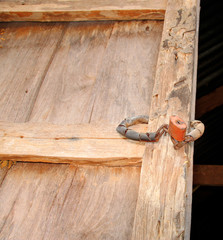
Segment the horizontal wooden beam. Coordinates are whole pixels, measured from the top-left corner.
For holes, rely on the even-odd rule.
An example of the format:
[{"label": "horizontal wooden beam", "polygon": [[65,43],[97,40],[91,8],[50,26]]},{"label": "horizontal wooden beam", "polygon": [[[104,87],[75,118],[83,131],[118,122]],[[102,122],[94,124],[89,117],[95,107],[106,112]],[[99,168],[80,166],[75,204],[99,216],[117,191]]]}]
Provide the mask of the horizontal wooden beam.
[{"label": "horizontal wooden beam", "polygon": [[193,176],[193,184],[195,185],[199,185],[216,186],[223,186],[223,165],[194,165]]},{"label": "horizontal wooden beam", "polygon": [[[51,139],[56,139],[56,140],[68,138],[72,138],[95,139],[124,139],[126,138],[116,132],[117,125],[104,122],[104,124],[98,123],[100,124],[72,124],[62,125],[43,122],[44,123],[34,122],[17,123],[9,122],[0,122],[0,137],[13,137],[28,138]],[[138,124],[130,127],[136,131],[140,131],[145,132],[147,131],[148,125],[144,124]]]},{"label": "horizontal wooden beam", "polygon": [[[141,160],[145,150],[145,144],[141,142],[136,142],[125,139],[116,132],[116,126],[107,124],[103,126],[86,124],[82,125],[69,125],[65,126],[41,123],[8,123],[0,122],[0,160],[10,160],[32,162],[64,163],[81,164],[87,164],[113,166],[128,166],[132,165],[137,166],[141,165]],[[146,125],[137,126],[139,131],[144,131]]]},{"label": "horizontal wooden beam", "polygon": [[162,20],[164,19],[166,4],[166,0],[162,0],[154,1],[151,0],[137,1],[132,0],[128,1],[108,0],[102,1],[98,0],[92,1],[71,1],[73,0],[65,1],[58,1],[41,1],[40,2],[36,1],[34,3],[25,1],[17,2],[19,1],[11,2],[0,2],[0,21],[6,22],[15,21],[80,21],[103,20],[134,20],[138,19],[142,20],[146,19],[157,20]]}]

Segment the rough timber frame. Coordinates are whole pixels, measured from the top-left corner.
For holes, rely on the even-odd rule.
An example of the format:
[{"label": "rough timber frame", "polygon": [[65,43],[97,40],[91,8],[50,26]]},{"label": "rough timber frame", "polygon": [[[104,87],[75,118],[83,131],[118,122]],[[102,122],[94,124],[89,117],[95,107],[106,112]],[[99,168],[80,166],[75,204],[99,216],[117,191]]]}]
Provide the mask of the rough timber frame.
[{"label": "rough timber frame", "polygon": [[98,0],[94,1],[78,1],[68,0],[66,1],[49,1],[38,3],[35,1],[24,1],[12,3],[4,2],[0,2],[0,21],[71,21],[113,20],[119,20],[148,19],[163,20],[164,18],[166,4],[166,0],[151,1],[151,0],[136,1],[132,0],[126,2],[122,0],[121,1],[117,0],[113,1],[108,0],[102,1]]},{"label": "rough timber frame", "polygon": [[[174,150],[170,138],[161,138],[161,141],[155,144],[147,144],[142,163],[140,186],[133,230],[132,239],[189,239],[190,235],[190,222],[192,191],[193,145],[189,145],[177,151]],[[197,37],[198,27],[199,5],[199,1],[195,0],[184,1],[182,0],[169,0],[166,8],[165,21],[157,66],[155,82],[150,113],[149,131],[153,131],[164,122],[168,122],[169,116],[173,114],[177,114],[188,122],[194,117],[195,105]],[[46,6],[44,11],[49,13],[40,12],[41,6],[36,6],[37,11],[33,11],[29,5],[22,6],[12,5],[2,2],[0,5],[0,21],[50,21],[59,20],[63,21],[78,20],[102,20],[111,19],[115,20],[138,19],[161,19],[165,10],[159,10],[155,7],[151,8],[160,16],[152,17],[145,17],[143,10],[126,11],[125,7],[123,13],[116,11],[112,11],[117,15],[107,14],[102,14],[94,8],[93,15],[89,13],[79,15],[75,13],[64,14],[63,9],[56,14],[52,14]],[[7,139],[5,136],[5,141],[1,141],[1,145],[6,148],[1,148],[0,157],[6,159],[8,155],[6,143]],[[27,158],[22,159],[26,153],[20,151],[10,159],[23,161],[27,161]],[[6,135],[10,128],[5,124],[0,127]],[[134,156],[133,163],[138,164],[139,156]],[[40,157],[33,156],[33,161],[39,161]],[[89,159],[90,163],[95,156]],[[142,15],[138,14],[143,11]],[[19,138],[24,141],[23,137]]]},{"label": "rough timber frame", "polygon": [[[132,239],[190,239],[190,228],[192,191],[193,146],[188,146],[177,151],[174,150],[170,139],[163,138],[157,144],[147,145],[142,164],[139,194],[135,216],[135,220]],[[155,129],[173,114],[177,114],[188,122],[194,117],[195,105],[196,73],[198,26],[199,6],[199,2],[195,0],[187,1],[183,1],[177,0],[173,1],[169,0],[167,6],[164,26],[156,72],[155,85],[153,91],[153,97],[151,105],[149,127],[151,131]]]}]

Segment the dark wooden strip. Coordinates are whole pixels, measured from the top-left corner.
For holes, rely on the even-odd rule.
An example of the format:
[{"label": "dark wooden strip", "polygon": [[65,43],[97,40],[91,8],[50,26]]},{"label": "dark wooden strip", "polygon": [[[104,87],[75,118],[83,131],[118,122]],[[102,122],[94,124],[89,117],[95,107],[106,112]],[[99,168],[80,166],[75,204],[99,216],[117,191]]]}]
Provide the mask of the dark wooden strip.
[{"label": "dark wooden strip", "polygon": [[223,165],[194,165],[193,176],[193,184],[196,185],[201,185],[218,186],[223,186]]}]

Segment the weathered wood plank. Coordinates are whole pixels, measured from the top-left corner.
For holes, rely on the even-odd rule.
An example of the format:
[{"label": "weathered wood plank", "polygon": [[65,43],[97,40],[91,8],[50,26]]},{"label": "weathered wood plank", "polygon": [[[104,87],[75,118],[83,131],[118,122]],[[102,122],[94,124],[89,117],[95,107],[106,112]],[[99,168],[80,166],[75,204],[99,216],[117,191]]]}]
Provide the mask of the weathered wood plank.
[{"label": "weathered wood plank", "polygon": [[75,138],[53,139],[24,138],[13,137],[2,137],[0,140],[0,160],[9,160],[31,162],[65,163],[78,164],[96,165],[119,166],[138,165],[141,161],[145,148],[145,144],[138,142],[137,143],[121,139],[87,139]]},{"label": "weathered wood plank", "polygon": [[[93,126],[89,124],[77,125],[58,125],[46,123],[6,123],[0,122],[0,160],[10,160],[32,162],[66,163],[79,164],[98,164],[110,166],[131,165],[139,165],[141,162],[145,147],[145,143],[136,142],[124,139],[122,136],[115,131],[116,126],[112,125],[104,126]],[[142,124],[132,128],[138,131],[143,131],[146,125]]]},{"label": "weathered wood plank", "polygon": [[92,96],[99,69],[100,69],[103,64],[102,59],[114,25],[114,23],[108,22],[97,23],[99,22],[86,23],[80,22],[82,23],[69,23],[60,45],[51,64],[41,88],[30,117],[30,121],[37,122],[50,122],[62,124],[72,124],[89,123],[93,104]]},{"label": "weathered wood plank", "polygon": [[28,119],[40,87],[52,58],[62,35],[63,34],[64,24],[47,24],[23,23],[19,24],[15,23],[7,24],[0,24],[1,39],[0,44],[0,83],[1,87],[0,92],[0,121],[8,121],[23,122]]},{"label": "weathered wood plank", "polygon": [[[28,122],[24,123],[0,122],[0,137],[7,137],[28,138],[51,139],[58,139],[56,140],[63,139],[75,138],[90,139],[121,139],[126,138],[120,134],[115,130],[118,125],[112,124],[108,124],[104,125],[98,124],[97,125],[91,124],[71,124],[67,125],[65,124],[61,125],[49,123],[38,123]],[[148,124],[138,124],[131,127],[134,130],[140,132],[147,132]]]},{"label": "weathered wood plank", "polygon": [[156,1],[148,0],[134,1],[132,0],[128,1],[108,0],[102,1],[98,0],[92,1],[87,0],[85,1],[74,1],[70,0],[66,1],[29,1],[24,1],[0,1],[0,21],[78,21],[101,20],[140,20],[151,19],[160,20],[164,18],[165,11],[166,5],[166,0],[162,0]]},{"label": "weathered wood plank", "polygon": [[14,166],[10,170],[2,183],[0,190],[0,210],[1,214],[0,219],[0,239],[18,239],[23,240],[28,239],[32,240],[41,239],[72,239],[76,240],[83,239],[130,239],[134,217],[133,213],[136,205],[139,181],[140,168],[136,167],[115,168],[103,167],[74,167],[66,165],[21,163]]},{"label": "weathered wood plank", "polygon": [[[2,230],[0,237],[5,239],[9,238],[30,239],[53,239],[57,238],[80,239],[130,239],[134,216],[134,211],[136,203],[139,183],[139,167],[127,167],[123,168],[111,167],[83,166],[77,169],[75,168],[67,174],[66,168],[61,163],[58,167],[54,164],[27,163],[29,164],[18,163],[10,169],[6,175],[3,174],[3,180],[0,188],[1,208],[0,226]],[[70,67],[65,66],[66,60],[57,58],[57,64],[53,65],[54,60],[57,56],[56,50],[49,66],[55,66],[50,69],[51,73],[47,70],[45,76],[41,89],[43,89],[44,83],[47,77],[50,83],[52,88],[54,88],[54,83],[59,90],[54,95],[51,106],[47,101],[39,106],[44,110],[45,105],[49,112],[53,109],[54,113],[43,116],[38,122],[52,122],[65,124],[80,123],[84,123],[83,119],[77,113],[81,112],[82,108],[76,109],[76,113],[72,109],[73,105],[72,98],[76,101],[81,101],[81,99],[75,96],[85,83],[78,82],[81,86],[75,91],[72,87],[74,83],[70,83],[68,78],[61,91],[61,85],[57,85],[57,81],[64,79],[63,74],[72,81],[72,75],[76,70],[73,71],[75,59],[79,58],[80,63],[79,67],[82,68],[83,76],[82,81],[95,74],[95,63],[84,60],[81,64],[81,57],[77,54],[75,58],[68,56]],[[84,42],[86,47],[89,48],[89,58],[101,53],[97,48],[92,56],[90,47],[93,40],[97,47],[97,42],[94,38],[93,30],[91,30],[89,36],[89,42],[84,38],[78,38],[80,42]],[[75,52],[80,54],[84,52],[72,50],[72,46],[76,44],[75,39],[80,31],[76,35],[73,31],[74,37],[68,45],[71,49],[70,53],[63,44],[57,46],[58,51],[64,50],[66,54],[58,53],[62,57],[66,56],[67,52],[71,55]],[[26,115],[19,111],[17,116],[23,121],[28,120],[30,114]],[[65,68],[64,72],[57,80],[53,72]],[[110,128],[109,122],[112,116],[107,114],[107,119],[101,125]],[[66,31],[61,38],[61,42],[66,42]],[[129,107],[125,114],[130,115],[134,114]],[[15,107],[21,99],[10,104],[11,107]],[[6,112],[3,120],[7,120],[11,115]],[[86,63],[93,64],[85,71],[86,67]],[[100,23],[109,25],[112,31],[112,23]],[[85,123],[90,121],[89,113]],[[77,172],[87,172],[83,176]],[[69,109],[61,110],[65,105]],[[103,29],[101,37],[105,36]],[[130,102],[135,98],[129,97]],[[83,57],[87,59],[87,52]],[[75,120],[75,113],[79,118]],[[53,103],[53,101],[57,101],[58,105]],[[7,206],[3,211],[1,207]],[[143,29],[147,24],[142,24]],[[125,34],[128,38],[132,35]],[[91,85],[87,90],[92,90]],[[33,120],[38,120],[38,115]],[[10,121],[15,121],[12,116]],[[76,45],[77,47],[81,46],[81,43]],[[35,132],[39,131],[37,126]],[[98,24],[93,26],[97,28]],[[69,26],[66,30],[69,32]],[[38,99],[42,94],[40,92]],[[32,117],[35,117],[34,111]],[[83,90],[80,95],[84,94]],[[100,67],[99,63],[96,67]],[[70,71],[70,75],[66,73]],[[47,166],[47,170],[43,166]],[[118,119],[118,122],[123,119]],[[108,110],[104,108],[105,112]]]},{"label": "weathered wood plank", "polygon": [[91,122],[101,122],[108,121],[114,123],[118,123],[123,119],[127,117],[141,115],[143,114],[148,115],[154,81],[156,65],[163,26],[163,23],[158,21],[137,21],[125,23],[121,22],[115,24],[103,58],[103,64],[99,71],[93,100],[94,104],[92,109]]},{"label": "weathered wood plank", "polygon": [[5,178],[7,174],[8,170],[5,166],[4,168],[0,169],[0,187]]},{"label": "weathered wood plank", "polygon": [[[192,161],[191,149],[194,147],[191,144],[179,150],[174,150],[170,137],[164,137],[156,144],[148,144],[143,158],[139,193],[135,217],[132,239],[189,239],[189,234],[190,228],[188,224],[186,211],[191,211],[187,198],[191,199],[192,186],[191,189],[186,185],[192,183],[191,167]],[[177,0],[170,0],[167,6],[163,34],[156,72],[155,85],[153,91],[153,97],[150,112],[150,116],[149,127],[150,131],[155,131],[161,124],[168,123],[170,115],[177,114],[187,122],[189,122],[191,115],[191,111],[194,111],[193,83],[194,79],[194,61],[196,45],[196,28],[197,10],[198,6],[196,0],[187,1]]]},{"label": "weathered wood plank", "polygon": [[221,165],[194,165],[193,176],[193,184],[195,185],[199,185],[216,186],[223,186],[223,166]]},{"label": "weathered wood plank", "polygon": [[162,22],[148,21],[133,21],[129,22],[105,23],[73,23],[69,25],[59,49],[51,65],[41,88],[30,118],[32,122],[51,122],[60,124],[65,123],[76,124],[93,122],[100,123],[105,126],[109,123],[113,123],[117,124],[127,116],[133,116],[139,114],[148,114],[148,108],[150,101],[154,80],[155,68],[162,29]]},{"label": "weathered wood plank", "polygon": [[[186,198],[185,205],[185,233],[184,238],[186,239],[190,239],[191,234],[191,215],[192,207],[193,175],[193,163],[194,147],[190,147],[187,153],[189,157],[190,160],[191,158],[190,164],[189,162],[187,172],[186,187],[185,194]],[[196,5],[196,32],[194,42],[194,59],[193,72],[193,76],[192,78],[193,80],[191,88],[192,88],[191,95],[190,118],[191,120],[195,119],[195,106],[196,102],[197,82],[197,78],[198,58],[198,46],[199,36],[200,16],[200,0],[197,0]],[[192,146],[194,146],[193,143]]]}]

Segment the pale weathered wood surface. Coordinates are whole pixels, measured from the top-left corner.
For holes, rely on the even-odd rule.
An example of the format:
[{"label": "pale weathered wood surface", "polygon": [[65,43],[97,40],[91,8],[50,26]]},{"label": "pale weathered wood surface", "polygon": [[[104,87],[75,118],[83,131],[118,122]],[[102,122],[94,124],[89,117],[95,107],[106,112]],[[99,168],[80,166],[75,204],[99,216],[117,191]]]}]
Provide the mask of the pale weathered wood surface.
[{"label": "pale weathered wood surface", "polygon": [[[186,198],[185,205],[185,231],[184,238],[187,239],[185,240],[190,239],[191,234],[191,228],[192,206],[193,174],[193,159],[194,149],[194,145],[192,142],[192,147],[189,148],[187,153],[190,160],[190,164],[188,164],[187,174],[186,181],[186,187],[185,194]],[[196,0],[196,30],[194,38],[194,54],[193,59],[194,57],[192,84],[191,89],[192,87],[191,96],[191,103],[189,117],[191,120],[195,119],[195,109],[196,99],[197,83],[197,79],[198,57],[198,48],[199,36],[200,14],[200,0]]]},{"label": "pale weathered wood surface", "polygon": [[[190,224],[187,220],[191,210],[192,170],[191,166],[193,161],[191,153],[192,145],[186,146],[178,151],[174,150],[173,145],[169,137],[164,137],[156,144],[148,144],[143,158],[139,193],[134,223],[132,239],[189,239],[190,235]],[[194,111],[193,97],[194,66],[196,34],[197,0],[186,1],[180,0],[170,0],[167,5],[164,27],[157,67],[151,107],[150,112],[149,130],[156,130],[160,125],[169,121],[169,116],[176,114],[188,122],[191,116],[191,111]],[[186,186],[190,183],[190,187]]]},{"label": "pale weathered wood surface", "polygon": [[51,122],[63,124],[70,124],[89,123],[93,105],[92,96],[98,73],[103,64],[102,59],[112,31],[114,23],[105,22],[101,23],[69,23],[65,32],[61,43],[50,66],[37,98],[31,115],[30,120],[34,122]]},{"label": "pale weathered wood surface", "polygon": [[60,239],[104,239],[130,239],[139,181],[140,168],[134,167],[117,168],[95,167],[73,167],[66,165],[21,163],[14,166],[8,173],[1,185],[0,192],[0,210],[1,214],[0,221],[0,239],[28,239],[32,240],[43,239],[51,240]]},{"label": "pale weathered wood surface", "polygon": [[5,24],[0,24],[0,47],[0,93],[0,120],[4,121],[23,122],[27,120],[32,109],[35,99],[51,60],[57,47],[58,42],[62,36],[64,24],[35,24],[25,23],[21,24],[13,23],[9,25]]},{"label": "pale weathered wood surface", "polygon": [[118,20],[151,19],[160,20],[164,18],[166,4],[166,0],[138,0],[136,1],[132,0],[128,1],[118,0],[103,0],[105,1],[97,0],[92,1],[86,0],[49,0],[45,1],[39,0],[8,0],[10,1],[2,0],[0,2],[0,21],[78,21],[101,20]]},{"label": "pale weathered wood surface", "polygon": [[[141,163],[145,144],[129,141],[108,139],[110,135],[118,135],[115,131],[116,126],[108,132],[103,130],[112,122],[117,124],[128,115],[147,114],[153,85],[153,81],[162,27],[162,22],[153,22],[145,21],[143,22],[101,23],[72,23],[65,27],[63,38],[53,58],[43,81],[31,114],[30,120],[34,122],[75,123],[101,122],[102,127],[90,129],[85,128],[85,135],[74,135],[70,137],[63,138],[63,134],[52,139],[28,138],[22,134],[22,138],[7,137],[1,139],[1,159],[16,159],[22,161],[57,162],[67,163],[73,161],[80,164],[89,164],[124,165]],[[99,139],[97,131],[107,135],[106,140]],[[95,136],[92,140],[89,137],[94,131]],[[45,131],[43,127],[40,131]]]},{"label": "pale weathered wood surface", "polygon": [[120,22],[115,24],[103,58],[103,64],[98,74],[98,80],[96,84],[96,90],[94,93],[94,103],[91,118],[91,122],[101,122],[108,121],[113,123],[117,123],[123,118],[140,115],[148,115],[154,81],[155,72],[160,41],[163,24],[159,22],[143,21],[145,22],[136,21],[134,22],[124,23]]},{"label": "pale weathered wood surface", "polygon": [[[0,160],[9,160],[31,162],[67,163],[82,165],[98,165],[117,166],[140,165],[145,148],[145,143],[127,140],[115,131],[116,127],[114,124],[105,126],[88,124],[70,125],[58,125],[46,123],[8,123],[0,122]],[[147,124],[141,124],[131,128],[141,132],[146,132]]]},{"label": "pale weathered wood surface", "polygon": [[9,160],[31,162],[65,163],[88,165],[98,165],[117,166],[140,165],[145,148],[145,143],[129,141],[125,139],[88,139],[76,138],[54,139],[26,138],[14,137],[2,137],[0,140],[0,160]]},{"label": "pale weathered wood surface", "polygon": [[[111,239],[130,239],[132,231],[139,184],[140,167],[127,167],[123,168],[111,167],[71,167],[62,164],[18,163],[9,170],[1,173],[0,202],[0,238],[5,239]],[[114,100],[110,106],[101,104],[100,106],[105,112],[110,111],[102,119],[101,129],[108,126],[108,122],[118,124],[124,117],[133,115],[141,111],[146,112],[149,106],[142,104],[141,99],[149,101],[145,93],[142,98],[136,95],[127,82],[129,78],[131,84],[133,78],[125,75],[127,71],[119,68],[122,61],[126,61],[129,67],[137,69],[130,69],[136,76],[142,72],[141,76],[149,81],[153,79],[150,71],[155,72],[155,64],[152,68],[147,61],[148,73],[143,63],[147,56],[151,56],[151,65],[157,59],[158,49],[151,54],[147,51],[145,46],[151,44],[150,36],[156,44],[152,47],[158,46],[162,29],[162,22],[152,22],[145,21],[140,24],[135,22],[123,24],[105,23],[75,23],[55,26],[61,26],[62,31],[58,42],[46,45],[45,52],[50,48],[55,47],[52,55],[43,74],[38,71],[38,76],[42,76],[40,88],[40,92],[34,94],[30,101],[34,102],[37,96],[37,101],[32,112],[28,111],[17,111],[16,115],[11,111],[2,112],[1,120],[13,122],[24,122],[29,120],[31,115],[32,121],[61,123],[66,124],[79,124],[91,122],[91,115],[86,110],[96,91],[95,82],[105,86],[99,88],[98,95],[106,90],[108,78],[104,81],[104,76],[110,75],[109,69],[103,66],[104,56],[109,57],[106,50],[109,45],[109,39],[116,38],[114,46],[121,53],[110,54],[110,61],[114,61],[121,54],[122,58],[118,60],[112,74],[116,71],[121,73],[118,78],[123,86],[119,92],[131,90],[131,95],[125,96],[127,103],[134,106],[133,111],[123,103],[121,109]],[[24,88],[18,88],[16,92],[18,96],[16,101],[11,101],[8,107],[13,109],[23,100],[23,92],[29,82],[25,81]],[[137,47],[142,54],[142,59],[136,54],[126,52],[125,47],[130,48],[132,38],[135,52]],[[133,88],[140,87],[147,80],[136,78],[140,83]],[[28,74],[33,73],[33,67],[24,67]],[[23,47],[17,46],[17,54],[23,54]],[[119,26],[126,29],[123,35],[118,31]],[[135,66],[127,60],[130,53],[132,61],[136,63]],[[28,34],[24,36],[27,42],[33,36]],[[32,60],[28,54],[25,59],[27,64]],[[29,105],[29,101],[22,104],[25,110]],[[5,97],[10,98],[11,91],[5,92]],[[31,133],[39,131],[38,123]],[[22,132],[21,128],[25,125],[20,125],[17,136]],[[144,92],[150,91],[147,84]],[[137,34],[140,44],[136,44]],[[99,74],[97,68],[105,73]],[[136,26],[137,30],[133,31],[132,26]],[[2,25],[9,29],[11,25]],[[10,134],[14,132],[12,124]],[[41,44],[41,40],[33,46]],[[1,81],[9,80],[1,77]],[[43,54],[40,48],[38,54]],[[11,68],[12,74],[17,74]],[[102,111],[97,106],[98,113]],[[43,33],[38,31],[36,36]],[[37,69],[40,63],[36,62]],[[110,81],[114,80],[111,75]],[[40,98],[45,97],[43,102]],[[3,102],[0,107],[4,108]],[[93,127],[88,125],[89,130]],[[78,79],[79,73],[82,77]],[[113,96],[111,91],[109,97]],[[89,108],[93,111],[91,104]],[[82,33],[82,37],[78,36]]]},{"label": "pale weathered wood surface", "polygon": [[[117,124],[106,124],[108,125],[96,124],[54,124],[45,122],[41,123],[33,122],[18,123],[8,122],[0,122],[0,137],[11,137],[28,138],[51,139],[57,139],[74,138],[97,139],[122,139],[126,138],[115,131]],[[132,129],[139,132],[146,132],[148,128],[148,124],[138,124],[130,127]]]},{"label": "pale weathered wood surface", "polygon": [[6,167],[2,169],[0,169],[0,187],[2,183],[3,182],[5,177],[7,174],[8,169]]},{"label": "pale weathered wood surface", "polygon": [[139,22],[137,21],[129,22],[105,23],[70,23],[65,33],[64,37],[46,76],[33,109],[30,120],[34,122],[51,122],[61,124],[67,123],[72,124],[95,122],[100,122],[105,126],[109,123],[118,123],[126,117],[142,114],[148,114],[152,90],[154,81],[154,77],[162,28],[162,22],[148,21]]}]

